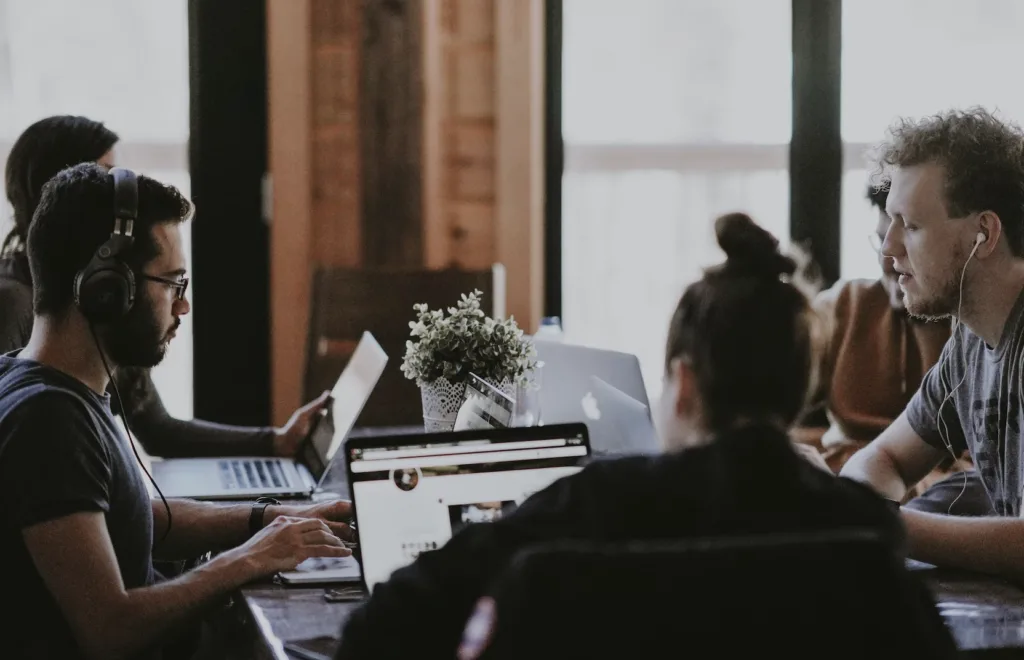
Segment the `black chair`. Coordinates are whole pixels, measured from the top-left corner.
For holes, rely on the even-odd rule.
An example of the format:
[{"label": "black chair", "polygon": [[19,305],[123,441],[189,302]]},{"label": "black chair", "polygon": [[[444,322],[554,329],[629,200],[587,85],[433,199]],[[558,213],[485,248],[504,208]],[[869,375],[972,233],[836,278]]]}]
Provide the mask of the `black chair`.
[{"label": "black chair", "polygon": [[519,554],[491,590],[494,617],[486,616],[482,607],[468,629],[490,631],[490,640],[479,657],[489,660],[550,657],[612,657],[749,658],[760,657],[860,659],[953,658],[957,648],[926,589],[874,534],[867,531],[715,539],[671,544],[636,544],[618,548],[592,544],[559,544],[534,547]]}]

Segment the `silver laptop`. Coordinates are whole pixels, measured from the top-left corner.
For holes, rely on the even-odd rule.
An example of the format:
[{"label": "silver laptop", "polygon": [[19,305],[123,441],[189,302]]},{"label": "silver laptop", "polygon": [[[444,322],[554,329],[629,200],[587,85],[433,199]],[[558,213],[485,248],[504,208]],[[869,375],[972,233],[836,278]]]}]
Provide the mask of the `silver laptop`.
[{"label": "silver laptop", "polygon": [[[536,340],[537,360],[543,362],[540,392],[540,415],[544,424],[582,422],[588,426],[593,454],[598,457],[651,453],[661,451],[655,435],[646,391],[638,359],[630,354],[557,342]],[[640,424],[637,417],[646,419],[646,424]]]},{"label": "silver laptop", "polygon": [[591,377],[593,402],[588,405],[587,422],[595,457],[611,457],[640,454],[651,455],[661,453],[662,448],[657,436],[648,407],[596,376]]},{"label": "silver laptop", "polygon": [[337,452],[357,419],[383,371],[388,359],[386,354],[370,333],[364,333],[357,347],[331,393],[331,402],[325,414],[302,443],[296,456],[292,459],[269,457],[235,457],[156,460],[152,466],[153,478],[165,496],[212,500],[241,500],[264,496],[287,497],[304,497],[313,494],[321,485]]},{"label": "silver laptop", "polygon": [[[522,428],[487,429],[419,435],[400,435],[350,438],[344,447],[359,538],[361,572],[364,585],[369,592],[395,570],[412,562],[418,555],[441,547],[455,534],[468,525],[493,521],[507,515],[529,496],[561,478],[580,471],[590,455],[586,426],[579,424]],[[337,581],[356,575],[351,558],[304,563],[298,571],[282,574],[290,583]]]}]

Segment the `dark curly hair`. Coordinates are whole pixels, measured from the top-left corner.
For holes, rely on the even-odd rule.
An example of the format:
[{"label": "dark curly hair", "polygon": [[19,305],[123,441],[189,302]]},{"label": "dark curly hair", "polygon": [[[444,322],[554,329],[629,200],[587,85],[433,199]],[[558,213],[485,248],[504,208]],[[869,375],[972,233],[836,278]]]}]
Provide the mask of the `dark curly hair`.
[{"label": "dark curly hair", "polygon": [[866,197],[871,204],[880,211],[885,212],[889,189],[888,183],[884,183],[880,185],[869,183],[867,187]]},{"label": "dark curly hair", "polygon": [[[83,163],[61,171],[43,187],[41,198],[30,225],[27,240],[28,259],[33,280],[33,306],[36,315],[60,318],[73,304],[75,274],[87,265],[98,247],[109,237],[113,228],[114,188],[113,178],[105,167],[94,163]],[[175,188],[141,174],[137,176],[138,196],[138,213],[135,223],[135,239],[132,247],[121,257],[137,274],[153,258],[160,253],[152,234],[152,227],[159,224],[179,224],[191,218],[192,204]]]},{"label": "dark curly hair", "polygon": [[1017,124],[999,119],[993,113],[979,107],[963,110],[952,110],[917,120],[901,119],[889,129],[889,139],[880,146],[877,163],[883,184],[887,189],[891,168],[936,163],[945,169],[945,201],[948,214],[955,218],[982,211],[991,211],[999,216],[1014,256],[1024,256],[1024,133]]}]

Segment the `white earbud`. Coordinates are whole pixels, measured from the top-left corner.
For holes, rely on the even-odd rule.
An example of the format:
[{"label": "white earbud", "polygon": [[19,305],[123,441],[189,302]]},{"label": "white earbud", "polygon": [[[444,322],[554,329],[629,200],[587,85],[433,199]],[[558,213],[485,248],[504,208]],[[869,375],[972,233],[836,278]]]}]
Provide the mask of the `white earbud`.
[{"label": "white earbud", "polygon": [[[942,416],[942,410],[946,402],[952,399],[953,395],[966,380],[967,375],[966,371],[961,379],[946,395],[940,403],[935,419],[936,429],[941,439],[955,462],[959,459],[952,445],[952,441],[949,436],[949,428]],[[967,267],[979,248],[987,239],[985,232],[979,231],[976,235],[974,246],[961,271],[957,309],[955,317],[950,341],[956,341],[959,336],[962,310],[964,279]],[[953,508],[966,491],[967,485],[966,472],[965,474],[964,485],[960,493],[949,506],[947,513],[951,514]],[[941,383],[944,362],[940,360],[939,365],[939,375]]]}]

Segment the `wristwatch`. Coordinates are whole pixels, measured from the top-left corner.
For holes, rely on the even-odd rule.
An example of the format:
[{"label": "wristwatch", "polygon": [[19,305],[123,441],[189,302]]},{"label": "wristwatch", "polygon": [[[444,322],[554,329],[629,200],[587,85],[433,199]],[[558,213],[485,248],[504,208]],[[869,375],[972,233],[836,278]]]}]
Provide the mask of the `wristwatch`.
[{"label": "wristwatch", "polygon": [[272,504],[279,505],[280,503],[277,499],[269,497],[260,497],[253,503],[249,518],[249,527],[250,537],[258,533],[264,526],[264,514],[267,507]]}]

